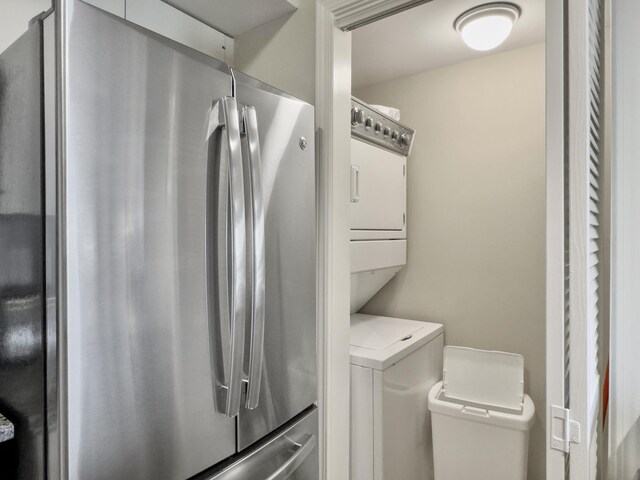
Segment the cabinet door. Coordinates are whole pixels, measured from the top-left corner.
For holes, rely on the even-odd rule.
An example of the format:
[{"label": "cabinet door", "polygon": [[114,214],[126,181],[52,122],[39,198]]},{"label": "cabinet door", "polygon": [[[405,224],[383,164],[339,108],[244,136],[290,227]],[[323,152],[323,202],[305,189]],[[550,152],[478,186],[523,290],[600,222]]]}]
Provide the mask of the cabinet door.
[{"label": "cabinet door", "polygon": [[108,12],[119,17],[124,18],[125,16],[125,0],[84,0],[85,2]]},{"label": "cabinet door", "polygon": [[351,230],[378,230],[401,231],[405,226],[406,200],[406,178],[405,174],[406,158],[378,147],[374,146],[352,138],[351,143]]},{"label": "cabinet door", "polygon": [[225,62],[232,63],[233,45],[233,39],[160,0],[126,0],[126,19],[163,36]]},{"label": "cabinet door", "polygon": [[119,17],[124,18],[140,26],[227,63],[233,63],[233,39],[204,23],[168,4],[160,0],[83,0],[83,1]]}]

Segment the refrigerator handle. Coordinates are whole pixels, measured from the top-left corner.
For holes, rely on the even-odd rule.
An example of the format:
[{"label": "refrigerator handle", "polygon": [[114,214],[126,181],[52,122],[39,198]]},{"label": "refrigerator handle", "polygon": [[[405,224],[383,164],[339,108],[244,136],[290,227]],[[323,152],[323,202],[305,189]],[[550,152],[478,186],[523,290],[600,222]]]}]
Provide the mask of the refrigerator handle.
[{"label": "refrigerator handle", "polygon": [[252,106],[245,106],[242,110],[242,132],[246,137],[248,148],[247,162],[245,166],[248,183],[247,189],[250,208],[248,226],[248,242],[250,246],[250,258],[252,275],[250,292],[252,297],[251,326],[251,332],[246,401],[244,406],[248,409],[255,409],[258,405],[263,363],[265,316],[265,236],[264,213],[260,148],[256,109]]},{"label": "refrigerator handle", "polygon": [[283,480],[289,478],[294,471],[303,463],[316,446],[316,439],[315,435],[309,435],[303,443],[299,443],[295,442],[294,445],[296,448],[295,452],[288,458],[286,462],[279,467],[276,471],[269,476],[266,480]]},{"label": "refrigerator handle", "polygon": [[[225,138],[228,148],[228,161],[225,166],[222,158],[218,161],[220,170],[228,169],[228,202],[219,202],[217,216],[226,222],[225,214],[230,216],[230,228],[224,240],[218,238],[218,242],[230,240],[231,249],[224,248],[224,252],[212,251],[211,242],[208,238],[206,244],[207,285],[217,284],[221,298],[218,321],[228,323],[220,326],[222,330],[231,330],[225,338],[230,338],[230,351],[225,345],[213,346],[212,350],[219,349],[229,357],[224,366],[225,379],[222,388],[226,393],[222,412],[231,417],[238,415],[240,408],[242,388],[246,316],[246,228],[244,178],[240,138],[238,108],[234,97],[223,97],[213,103],[209,116],[207,139],[219,128],[226,132]],[[215,265],[221,261],[230,264],[230,273],[223,269],[221,275],[216,275]],[[211,223],[207,214],[207,230],[215,228]],[[216,263],[210,257],[211,253],[220,257]]]}]

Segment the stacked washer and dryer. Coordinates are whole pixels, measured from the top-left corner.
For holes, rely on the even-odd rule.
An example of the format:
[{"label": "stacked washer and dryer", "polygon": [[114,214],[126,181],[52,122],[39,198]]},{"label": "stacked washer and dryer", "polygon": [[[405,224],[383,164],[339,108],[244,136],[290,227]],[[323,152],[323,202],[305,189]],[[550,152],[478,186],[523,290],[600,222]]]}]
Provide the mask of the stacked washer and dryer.
[{"label": "stacked washer and dryer", "polygon": [[503,480],[526,480],[529,432],[534,422],[535,408],[529,396],[524,393],[524,357],[516,354],[450,346],[444,348],[443,326],[439,324],[355,313],[406,265],[407,254],[406,215],[407,162],[415,132],[398,121],[352,97],[351,182],[351,459],[351,480],[458,480],[464,478]]},{"label": "stacked washer and dryer", "polygon": [[444,339],[443,326],[439,324],[355,313],[406,265],[407,251],[406,217],[407,182],[407,157],[410,153],[415,131],[357,99],[352,97],[351,182],[351,431],[351,480],[373,480],[394,479],[413,480],[433,478],[433,465],[428,395],[430,389],[441,379]]},{"label": "stacked washer and dryer", "polygon": [[351,205],[350,209],[351,249],[351,313],[356,312],[392,278],[406,264],[407,250],[406,232],[407,176],[406,163],[413,143],[414,131],[357,99],[352,97],[351,124]]}]

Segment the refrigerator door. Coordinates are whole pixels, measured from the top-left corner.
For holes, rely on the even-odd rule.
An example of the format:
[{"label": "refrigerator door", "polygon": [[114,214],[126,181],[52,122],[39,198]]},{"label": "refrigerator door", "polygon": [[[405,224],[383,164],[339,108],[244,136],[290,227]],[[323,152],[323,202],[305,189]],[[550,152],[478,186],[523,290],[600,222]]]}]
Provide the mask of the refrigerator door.
[{"label": "refrigerator door", "polygon": [[44,298],[44,237],[42,181],[43,158],[42,129],[42,34],[41,23],[37,22],[19,39],[0,55],[0,412],[15,425],[15,437],[0,444],[0,477],[21,480],[41,479],[45,477],[45,393],[43,342]]},{"label": "refrigerator door", "polygon": [[[187,479],[235,453],[235,418],[225,415],[240,405],[226,394],[233,366],[233,324],[218,314],[235,303],[229,296],[239,283],[228,241],[237,207],[244,212],[244,203],[231,205],[228,197],[243,198],[243,192],[230,192],[242,178],[240,145],[236,101],[222,98],[231,94],[231,79],[227,66],[77,0],[66,1],[65,64],[65,153],[59,166],[65,182],[61,195],[64,229],[61,264],[63,313],[60,343],[62,362],[68,366],[59,379],[67,405],[62,412],[68,450],[67,466],[69,479]],[[235,221],[245,229],[243,218]],[[218,275],[217,267],[229,274]]]},{"label": "refrigerator door", "polygon": [[205,474],[194,480],[319,480],[319,465],[318,412],[314,406],[309,412],[302,415],[300,419],[296,419],[292,424],[256,445],[238,460],[218,471],[214,474]]},{"label": "refrigerator door", "polygon": [[[260,160],[258,176],[254,179],[253,198],[246,199],[253,216],[254,231],[247,233],[255,250],[248,255],[256,263],[261,243],[260,222],[256,222],[256,213],[262,209],[264,216],[264,274],[260,276],[260,268],[251,270],[250,278],[258,277],[252,286],[264,280],[264,325],[261,329],[254,302],[260,301],[258,288],[249,288],[247,312],[253,312],[248,321],[245,368],[248,375],[248,388],[238,420],[238,450],[242,450],[297,415],[316,401],[316,240],[314,110],[312,106],[286,95],[239,72],[233,72],[236,79],[236,93],[243,117],[243,149],[245,159],[255,158],[258,151]],[[255,339],[264,334],[264,351],[260,356],[260,342]],[[252,385],[257,382],[259,386],[257,394],[252,398],[256,389]],[[257,150],[255,145],[256,129],[258,142]],[[250,120],[254,112],[256,124]],[[251,166],[245,163],[247,172]]]}]

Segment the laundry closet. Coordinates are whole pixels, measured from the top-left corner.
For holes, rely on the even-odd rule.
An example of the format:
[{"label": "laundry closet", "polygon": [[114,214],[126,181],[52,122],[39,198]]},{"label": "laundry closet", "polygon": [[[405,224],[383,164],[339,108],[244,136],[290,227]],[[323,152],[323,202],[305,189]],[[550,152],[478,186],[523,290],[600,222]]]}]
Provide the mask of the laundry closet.
[{"label": "laundry closet", "polygon": [[[441,385],[441,395],[454,397],[454,385],[472,365],[485,361],[489,372],[511,371],[515,377],[469,390],[464,409],[479,407],[489,391],[514,389],[515,430],[528,434],[520,454],[495,446],[489,450],[505,460],[520,456],[518,467],[505,478],[523,478],[514,473],[519,468],[531,479],[544,479],[545,315],[545,95],[544,2],[520,2],[511,35],[496,49],[480,51],[469,48],[453,23],[477,5],[473,1],[434,1],[352,31],[352,76],[350,185],[351,323],[351,479],[434,478],[432,420],[453,418],[429,411],[429,391]],[[446,463],[466,463],[459,458],[436,460],[435,478],[449,478]],[[506,352],[504,356],[482,357],[487,351]],[[449,365],[444,384],[438,384],[443,378],[443,359]],[[498,394],[492,405],[502,404]],[[481,436],[490,443],[491,433]],[[469,437],[462,429],[456,435]]]}]

